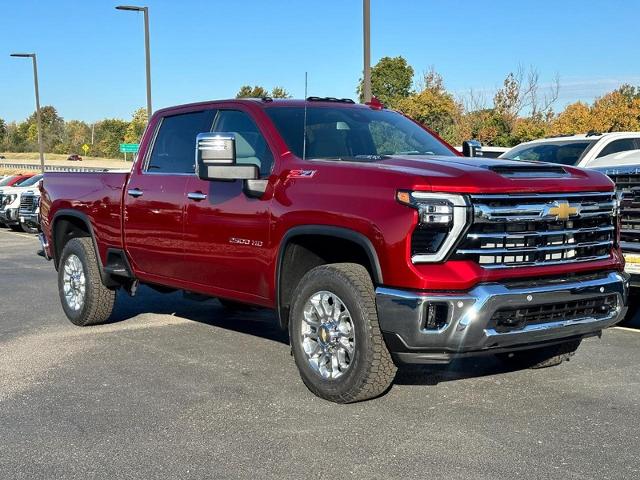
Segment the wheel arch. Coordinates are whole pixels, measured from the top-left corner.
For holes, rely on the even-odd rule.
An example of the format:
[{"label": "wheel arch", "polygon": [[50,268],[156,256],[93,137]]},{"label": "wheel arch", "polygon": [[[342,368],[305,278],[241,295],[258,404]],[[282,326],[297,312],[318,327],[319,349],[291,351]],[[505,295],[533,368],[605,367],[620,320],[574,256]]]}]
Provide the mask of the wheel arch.
[{"label": "wheel arch", "polygon": [[[290,228],[282,238],[277,258],[275,283],[276,302],[278,321],[281,328],[287,329],[290,302],[287,300],[306,271],[316,266],[333,262],[326,260],[333,257],[335,261],[354,261],[363,265],[368,270],[374,284],[383,284],[383,278],[382,271],[377,253],[373,244],[367,236],[349,228],[325,225],[305,225]],[[332,239],[343,247],[347,246],[347,251],[337,253],[326,256],[328,241]],[[300,254],[298,268],[290,276],[287,267],[295,259],[296,254]],[[308,248],[316,240],[322,240],[323,247],[319,248]]]}]

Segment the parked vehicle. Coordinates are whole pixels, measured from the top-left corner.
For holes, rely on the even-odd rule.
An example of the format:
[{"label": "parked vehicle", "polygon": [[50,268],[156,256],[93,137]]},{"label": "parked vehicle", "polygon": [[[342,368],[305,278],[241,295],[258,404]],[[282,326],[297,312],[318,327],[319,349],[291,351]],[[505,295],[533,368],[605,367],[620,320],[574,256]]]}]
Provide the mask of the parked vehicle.
[{"label": "parked vehicle", "polygon": [[614,168],[602,167],[597,169],[608,175],[614,182],[620,198],[620,244],[625,260],[625,271],[630,274],[630,287],[640,288],[640,161],[635,165],[626,165]]},{"label": "parked vehicle", "polygon": [[34,187],[43,177],[42,173],[39,175],[35,175],[11,187],[3,187],[0,191],[0,222],[14,230],[21,230],[19,216],[20,198],[22,193],[29,189]]},{"label": "parked vehicle", "polygon": [[82,161],[82,157],[80,155],[76,154],[72,154],[68,156],[67,160],[70,161]]},{"label": "parked vehicle", "polygon": [[357,105],[348,100],[310,98],[306,101],[245,99],[192,104],[160,110],[151,117],[131,172],[46,173],[42,188],[41,221],[43,250],[58,271],[58,287],[63,310],[72,323],[83,326],[105,322],[110,317],[119,287],[134,295],[140,283],[216,297],[225,301],[276,309],[280,326],[289,331],[293,356],[305,385],[318,396],[336,402],[352,402],[382,395],[393,380],[397,363],[445,363],[465,355],[496,354],[500,359],[538,367],[556,365],[574,353],[583,337],[595,335],[619,321],[626,311],[627,280],[617,239],[616,200],[612,182],[600,172],[528,162],[462,157],[434,133],[398,113],[373,105]]},{"label": "parked vehicle", "polygon": [[3,179],[0,183],[0,189],[3,187],[9,187],[16,186],[21,183],[35,175],[33,172],[28,174],[17,174],[8,176]]},{"label": "parked vehicle", "polygon": [[[485,158],[497,158],[501,155],[510,150],[509,148],[505,147],[499,147],[487,146],[483,145],[481,148],[482,155],[481,156]],[[463,152],[463,146],[455,146],[456,150],[461,153]]]},{"label": "parked vehicle", "polygon": [[27,233],[37,233],[40,231],[39,210],[40,199],[41,197],[39,188],[30,188],[20,194],[19,210],[18,215],[20,228]]},{"label": "parked vehicle", "polygon": [[498,157],[508,159],[547,162],[589,168],[602,163],[596,160],[620,152],[640,149],[640,132],[626,132],[604,133],[589,132],[583,135],[552,137],[526,142],[518,145]]},{"label": "parked vehicle", "polygon": [[599,157],[590,162],[589,168],[594,168],[602,171],[602,169],[606,170],[611,169],[624,168],[629,167],[634,168],[640,165],[640,150],[629,150]]}]

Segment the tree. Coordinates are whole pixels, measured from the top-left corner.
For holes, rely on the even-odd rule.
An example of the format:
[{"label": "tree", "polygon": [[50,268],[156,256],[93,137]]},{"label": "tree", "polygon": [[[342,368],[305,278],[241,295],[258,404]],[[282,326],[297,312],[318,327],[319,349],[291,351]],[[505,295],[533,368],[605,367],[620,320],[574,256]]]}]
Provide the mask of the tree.
[{"label": "tree", "polygon": [[[55,107],[49,105],[40,108],[41,117],[43,145],[46,152],[54,151],[54,147],[58,144],[63,142],[64,128],[64,119],[59,116]],[[30,145],[29,147],[34,151],[38,151],[37,118],[37,112],[34,112],[26,121],[28,133],[27,141]]]},{"label": "tree", "polygon": [[[383,57],[371,70],[371,85],[372,95],[379,99],[384,105],[394,108],[398,105],[400,101],[410,96],[413,80],[414,70],[401,55],[397,57]],[[357,91],[361,103],[364,102],[363,81],[361,78]]]},{"label": "tree", "polygon": [[82,151],[82,145],[86,143],[90,143],[91,133],[90,127],[84,122],[76,120],[72,120],[64,123],[64,128],[63,141],[55,146],[53,152],[62,154],[79,153]]},{"label": "tree", "polygon": [[236,95],[236,98],[263,98],[269,96],[269,92],[264,88],[260,86],[254,86],[252,87],[248,85],[243,85],[240,89]]},{"label": "tree", "polygon": [[5,122],[1,117],[0,120],[0,150],[2,150],[6,149],[6,148],[7,126]]},{"label": "tree", "polygon": [[278,86],[277,86],[272,89],[270,97],[275,98],[279,98],[284,99],[291,98],[291,96],[287,90],[282,87]]},{"label": "tree", "polygon": [[592,116],[591,126],[594,130],[602,132],[615,131],[635,131],[640,129],[640,98],[630,98],[619,91],[613,91],[596,100],[591,110]]},{"label": "tree", "polygon": [[125,137],[127,130],[128,122],[117,119],[105,119],[95,124],[94,155],[115,158],[120,155],[119,148],[119,144],[124,142]]},{"label": "tree", "polygon": [[134,112],[125,133],[125,143],[138,143],[147,125],[148,119],[147,108],[141,107]]},{"label": "tree", "polygon": [[424,74],[422,90],[405,98],[399,99],[397,105],[399,109],[412,118],[434,130],[448,142],[456,144],[461,141],[458,125],[462,115],[462,105],[454,99],[453,95],[446,91],[442,77],[432,69]]},{"label": "tree", "polygon": [[567,105],[563,111],[553,119],[550,130],[552,135],[570,135],[587,132],[592,129],[592,115],[590,107],[585,102],[575,102],[575,103]]}]

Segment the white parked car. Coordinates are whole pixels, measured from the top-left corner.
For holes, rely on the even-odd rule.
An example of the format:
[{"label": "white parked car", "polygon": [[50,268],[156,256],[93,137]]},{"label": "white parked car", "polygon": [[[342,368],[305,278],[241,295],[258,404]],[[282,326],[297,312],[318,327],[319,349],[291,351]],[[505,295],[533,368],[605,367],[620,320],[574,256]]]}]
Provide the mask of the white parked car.
[{"label": "white parked car", "polygon": [[19,214],[20,198],[23,192],[37,190],[38,182],[43,178],[43,174],[33,176],[16,187],[2,187],[0,190],[0,223],[4,224],[15,230],[21,230]]},{"label": "white parked car", "polygon": [[19,223],[22,230],[27,233],[38,233],[40,230],[40,224],[39,217],[41,192],[36,184],[36,188],[29,188],[20,194],[19,209],[18,213]]},{"label": "white parked car", "polygon": [[604,166],[601,159],[608,156],[614,162],[612,155],[629,151],[640,150],[640,132],[619,132],[602,134],[592,132],[578,135],[545,138],[519,144],[501,155],[499,158],[541,161],[587,168]]}]

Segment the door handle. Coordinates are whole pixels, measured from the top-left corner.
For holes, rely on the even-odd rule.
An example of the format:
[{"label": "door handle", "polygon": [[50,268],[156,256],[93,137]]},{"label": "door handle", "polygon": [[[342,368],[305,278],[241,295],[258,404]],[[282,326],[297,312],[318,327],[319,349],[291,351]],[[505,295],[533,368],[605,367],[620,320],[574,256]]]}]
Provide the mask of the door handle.
[{"label": "door handle", "polygon": [[203,200],[207,198],[207,195],[201,192],[191,192],[187,194],[187,196],[188,198],[195,201],[199,201]]},{"label": "door handle", "polygon": [[143,195],[143,191],[137,188],[133,188],[135,189],[130,189],[127,191],[128,195],[136,198],[141,196]]}]

